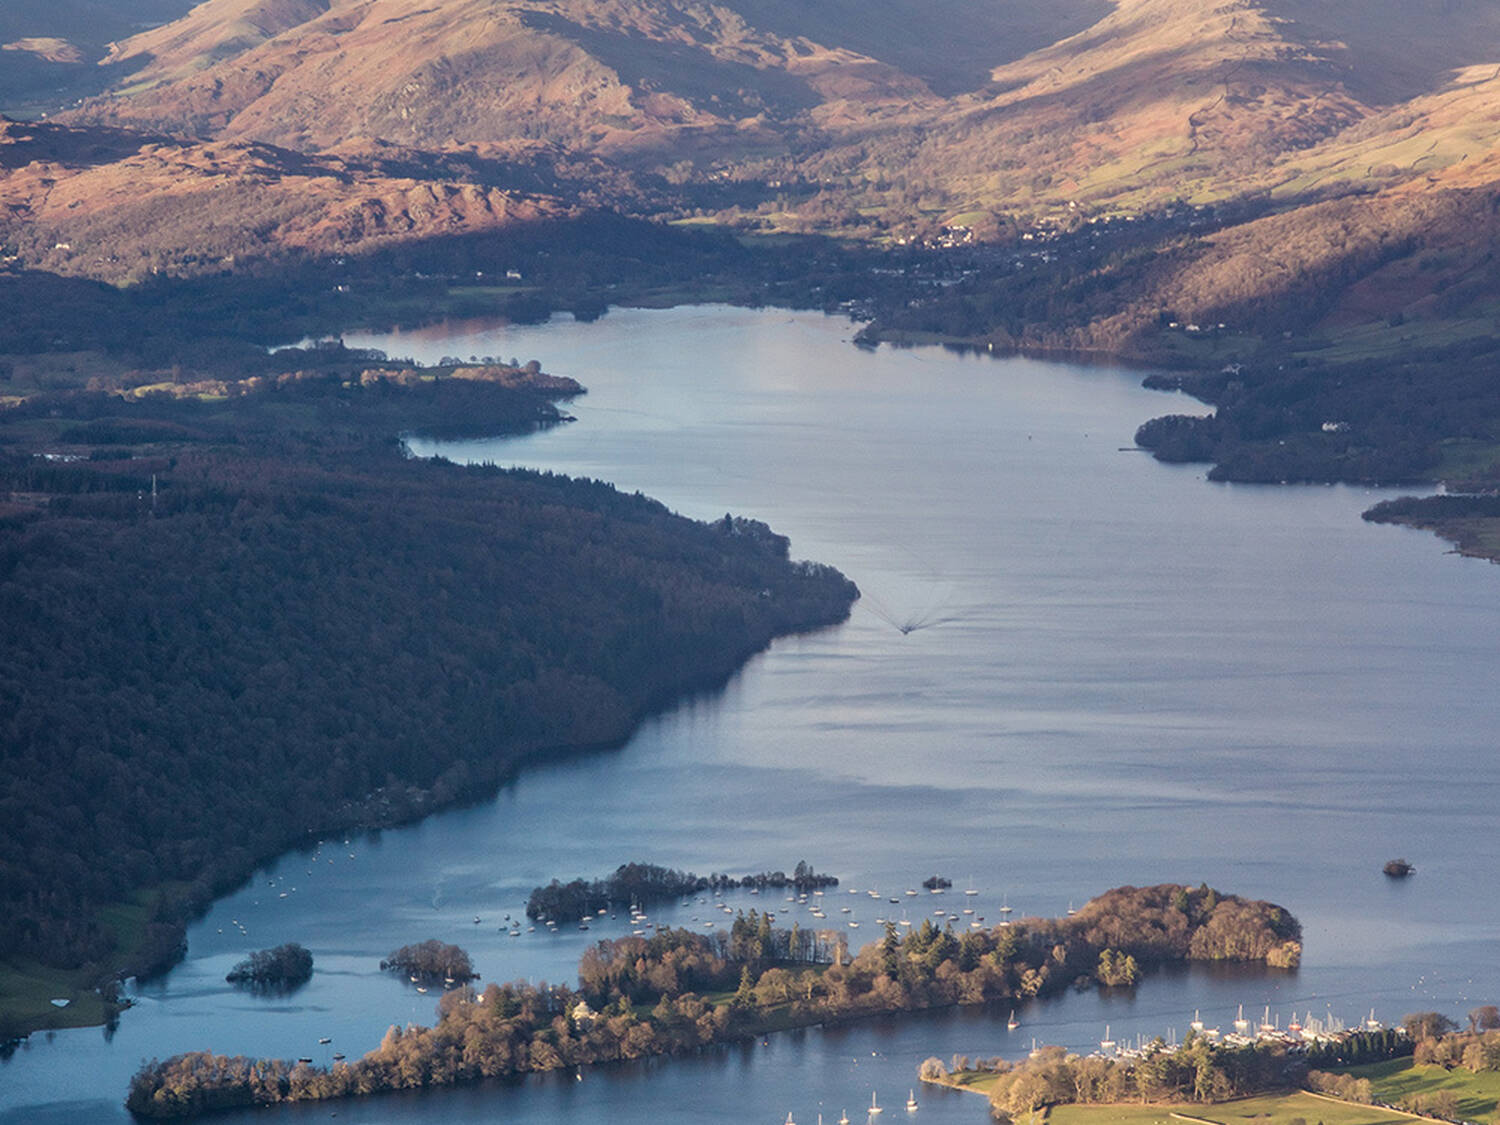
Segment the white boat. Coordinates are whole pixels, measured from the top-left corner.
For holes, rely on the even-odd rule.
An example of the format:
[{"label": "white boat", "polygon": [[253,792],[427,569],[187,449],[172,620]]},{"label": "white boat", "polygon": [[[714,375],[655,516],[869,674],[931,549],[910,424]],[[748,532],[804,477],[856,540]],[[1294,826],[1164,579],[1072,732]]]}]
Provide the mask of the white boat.
[{"label": "white boat", "polygon": [[872,1089],[872,1099],[870,1108],[868,1112],[872,1115],[875,1115],[883,1112],[883,1108],[878,1105],[876,1098],[876,1093]]},{"label": "white boat", "polygon": [[1248,1030],[1249,1026],[1249,1021],[1244,1018],[1243,1011],[1243,1004],[1238,1006],[1237,1016],[1234,1022],[1235,1031],[1242,1034]]},{"label": "white boat", "polygon": [[1194,1017],[1190,1024],[1190,1028],[1195,1032],[1204,1032],[1204,1025],[1200,1015],[1199,1010],[1195,1009]]},{"label": "white boat", "polygon": [[914,1095],[914,1089],[909,1091],[908,1100],[906,1104],[906,1108],[908,1112],[915,1112],[919,1107]]},{"label": "white boat", "polygon": [[795,1125],[791,1111],[789,1111],[787,1117],[785,1125]]},{"label": "white boat", "polygon": [[1105,1031],[1105,1037],[1100,1042],[1100,1046],[1102,1051],[1110,1052],[1114,1050],[1116,1046],[1116,1042],[1111,1038],[1109,1025],[1107,1023]]},{"label": "white boat", "polygon": [[846,1108],[841,1114],[838,1125],[850,1125],[850,1120],[847,1114]]},{"label": "white boat", "polygon": [[999,909],[1001,913],[1007,915],[1011,913],[1012,909],[1008,904],[1008,894],[1003,896],[1002,905]]},{"label": "white boat", "polygon": [[1007,1025],[1009,1030],[1014,1030],[1020,1026],[1015,1010],[1013,1010],[1009,1018]]}]

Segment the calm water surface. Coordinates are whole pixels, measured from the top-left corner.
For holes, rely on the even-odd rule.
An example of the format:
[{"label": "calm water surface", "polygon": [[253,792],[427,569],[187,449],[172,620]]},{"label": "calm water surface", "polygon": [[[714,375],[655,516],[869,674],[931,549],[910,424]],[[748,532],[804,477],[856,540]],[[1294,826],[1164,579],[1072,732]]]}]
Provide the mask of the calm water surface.
[{"label": "calm water surface", "polygon": [[[0,1123],[121,1121],[124,1084],[142,1058],[191,1049],[317,1057],[370,1050],[392,1022],[431,1022],[435,999],[378,972],[375,961],[398,945],[432,936],[464,944],[486,978],[567,981],[586,942],[624,932],[624,920],[602,920],[588,933],[506,935],[531,886],[642,859],[705,872],[789,868],[802,857],[844,879],[824,909],[858,943],[876,936],[880,916],[918,922],[935,910],[1056,914],[1117,883],[1199,882],[1284,903],[1305,922],[1306,956],[1298,973],[1192,971],[1154,977],[1130,995],[1074,994],[1025,1008],[1013,1033],[1003,1011],[968,1010],[794,1033],[705,1055],[469,1089],[242,1115],[244,1120],[445,1123],[456,1121],[778,1122],[862,1117],[873,1088],[897,1114],[925,1056],[1023,1054],[1034,1038],[1088,1050],[1109,1026],[1117,1040],[1184,1030],[1194,1008],[1226,1029],[1236,1012],[1394,1019],[1422,1007],[1459,1015],[1500,995],[1495,672],[1500,663],[1500,570],[1451,556],[1429,535],[1362,524],[1357,515],[1381,494],[1354,488],[1263,488],[1207,484],[1199,467],[1165,467],[1126,447],[1141,420],[1198,404],[1140,389],[1138,373],[941,352],[854,349],[847,323],[814,315],[712,308],[615,312],[595,323],[516,328],[471,326],[347,339],[428,361],[450,354],[533,358],[588,385],[571,425],[521,440],[410,444],[416,454],[537,467],[609,480],[696,517],[750,514],[792,537],[794,554],[838,565],[864,592],[846,626],[777,643],[726,688],[649,721],[624,750],[530,772],[491,801],[384,834],[328,841],[267,868],[192,929],[187,963],[146,987],[113,1036],[94,1029],[37,1038],[0,1067]],[[314,981],[287,998],[258,998],[231,991],[221,977],[246,952],[290,939],[314,950]],[[981,1098],[926,1089],[921,1121],[984,1122]],[[703,929],[730,921],[712,898],[659,911],[659,920]],[[784,919],[817,924],[784,900],[737,895],[729,907],[787,907]],[[1417,878],[1392,884],[1378,867],[1398,854],[1419,865]],[[933,870],[955,879],[947,896],[905,895]]]}]

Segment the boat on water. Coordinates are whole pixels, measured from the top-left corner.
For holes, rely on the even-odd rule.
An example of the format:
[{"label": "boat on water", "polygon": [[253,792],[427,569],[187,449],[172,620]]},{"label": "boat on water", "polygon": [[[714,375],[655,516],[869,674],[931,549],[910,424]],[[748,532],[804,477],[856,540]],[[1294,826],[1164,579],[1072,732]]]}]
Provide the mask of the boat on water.
[{"label": "boat on water", "polygon": [[909,1096],[906,1105],[907,1112],[915,1112],[919,1107],[914,1095],[914,1089],[909,1091]]},{"label": "boat on water", "polygon": [[1190,1024],[1190,1028],[1195,1032],[1204,1032],[1204,1025],[1199,1010],[1195,1009],[1194,1017]]},{"label": "boat on water", "polygon": [[1110,1032],[1110,1026],[1106,1023],[1105,1036],[1100,1042],[1100,1049],[1108,1053],[1114,1051],[1116,1047],[1116,1043],[1112,1038]]},{"label": "boat on water", "polygon": [[1012,1010],[1006,1027],[1010,1030],[1014,1030],[1020,1026],[1015,1010]]},{"label": "boat on water", "polygon": [[794,1119],[791,1111],[789,1111],[786,1120],[785,1125],[795,1125]]},{"label": "boat on water", "polygon": [[841,1111],[841,1116],[837,1125],[850,1125],[850,1120],[847,1114],[847,1109]]},{"label": "boat on water", "polygon": [[868,1112],[872,1115],[880,1114],[884,1108],[879,1106],[876,1097],[876,1092],[872,1089],[872,1098],[870,1107]]},{"label": "boat on water", "polygon": [[1002,897],[1002,905],[999,909],[1001,914],[1006,915],[1010,914],[1012,912],[1012,908],[1008,904],[1008,893]]},{"label": "boat on water", "polygon": [[1249,1029],[1249,1022],[1244,1016],[1242,1003],[1238,1008],[1234,1025],[1236,1032],[1243,1034]]}]

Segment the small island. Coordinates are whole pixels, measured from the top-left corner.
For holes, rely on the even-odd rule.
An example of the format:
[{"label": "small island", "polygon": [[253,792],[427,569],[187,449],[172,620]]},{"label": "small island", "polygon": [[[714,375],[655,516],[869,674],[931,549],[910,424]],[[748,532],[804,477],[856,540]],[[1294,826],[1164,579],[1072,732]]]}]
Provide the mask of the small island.
[{"label": "small island", "polygon": [[306,982],[313,973],[313,956],[306,948],[295,942],[289,942],[267,950],[256,951],[235,966],[224,978],[227,982],[259,988],[290,988]]},{"label": "small island", "polygon": [[942,890],[951,888],[952,884],[951,880],[937,874],[934,874],[923,880],[922,886],[930,891]]},{"label": "small island", "polygon": [[441,980],[447,982],[464,983],[477,978],[469,954],[457,945],[443,943],[435,939],[429,939],[420,943],[401,947],[380,962],[381,970],[407,974],[413,982]]},{"label": "small island", "polygon": [[378,1048],[359,1059],[324,1068],[300,1062],[191,1053],[145,1064],[132,1081],[125,1105],[143,1118],[188,1117],[217,1109],[347,1097],[414,1087],[441,1086],[609,1061],[686,1053],[716,1043],[746,1040],[778,1030],[957,1005],[1037,996],[1103,982],[1129,964],[1132,972],[1194,960],[1261,962],[1274,967],[1296,967],[1300,957],[1300,925],[1285,908],[1212,890],[1170,884],[1112,889],[1069,916],[957,931],[928,920],[904,933],[889,923],[880,939],[851,954],[844,932],[776,928],[772,912],[739,914],[729,929],[708,934],[679,929],[598,942],[581,958],[577,988],[519,983],[455,988],[442,995],[435,1027],[391,1027]]},{"label": "small island", "polygon": [[802,893],[839,885],[836,877],[818,873],[804,860],[798,862],[791,876],[780,870],[738,877],[719,874],[704,876],[650,864],[634,862],[620,865],[608,878],[589,881],[580,878],[563,885],[554,879],[548,885],[534,888],[528,899],[526,915],[533,920],[561,920],[582,919],[599,912],[619,908],[640,908],[652,903],[708,891],[720,892],[742,888],[765,889],[793,888]]}]

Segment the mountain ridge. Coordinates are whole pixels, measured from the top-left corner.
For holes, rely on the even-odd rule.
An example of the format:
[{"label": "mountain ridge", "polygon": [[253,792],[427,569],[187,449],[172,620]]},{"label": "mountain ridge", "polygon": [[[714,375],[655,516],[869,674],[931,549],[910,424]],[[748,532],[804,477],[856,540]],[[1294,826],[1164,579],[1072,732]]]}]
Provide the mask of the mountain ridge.
[{"label": "mountain ridge", "polygon": [[[1036,329],[1073,347],[1136,348],[1166,313],[1251,323],[1268,340],[1278,317],[1298,331],[1481,309],[1484,294],[1461,283],[1480,266],[1491,231],[1483,196],[1500,190],[1500,11],[1477,0],[1074,0],[1056,7],[1024,0],[998,7],[946,0],[926,12],[905,0],[862,25],[850,0],[832,0],[813,14],[780,0],[208,0],[180,19],[118,42],[104,62],[117,87],[60,116],[68,127],[173,136],[183,173],[141,154],[123,156],[112,179],[137,185],[129,199],[99,164],[21,167],[15,150],[4,156],[7,241],[32,265],[86,274],[140,229],[185,212],[192,184],[222,226],[274,249],[331,254],[470,229],[492,230],[588,204],[651,219],[710,221],[742,230],[833,235],[880,243],[931,242],[944,228],[1004,240],[1022,229],[1072,229],[1091,219],[1127,219],[1193,204],[1242,211],[1234,230],[1164,242],[1126,271],[1099,262],[1096,276],[1119,296],[1092,309],[1084,330]],[[191,249],[203,224],[188,221],[181,247],[161,249],[151,268],[190,271],[214,259]],[[249,229],[242,216],[256,193],[293,215]],[[240,147],[273,145],[275,176]],[[516,180],[526,185],[525,199],[489,195]],[[104,250],[89,256],[56,248],[93,240]],[[299,158],[332,175],[291,175]],[[992,326],[985,339],[1015,340]]]}]

